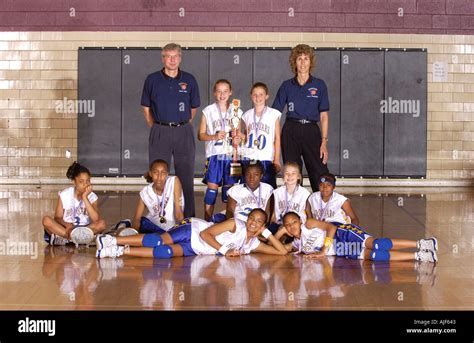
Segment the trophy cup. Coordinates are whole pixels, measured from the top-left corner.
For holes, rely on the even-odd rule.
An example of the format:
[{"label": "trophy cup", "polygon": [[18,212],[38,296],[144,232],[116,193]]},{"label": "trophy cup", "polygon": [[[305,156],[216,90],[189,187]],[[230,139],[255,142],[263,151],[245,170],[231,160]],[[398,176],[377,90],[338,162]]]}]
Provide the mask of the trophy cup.
[{"label": "trophy cup", "polygon": [[238,145],[233,143],[233,138],[237,136],[239,128],[241,117],[239,114],[240,103],[240,99],[232,99],[232,115],[230,121],[232,128],[231,136],[230,138],[231,142],[232,156],[232,161],[230,165],[230,176],[242,176],[242,166],[240,161],[238,160],[241,159],[240,145],[241,147],[242,143],[241,141]]}]

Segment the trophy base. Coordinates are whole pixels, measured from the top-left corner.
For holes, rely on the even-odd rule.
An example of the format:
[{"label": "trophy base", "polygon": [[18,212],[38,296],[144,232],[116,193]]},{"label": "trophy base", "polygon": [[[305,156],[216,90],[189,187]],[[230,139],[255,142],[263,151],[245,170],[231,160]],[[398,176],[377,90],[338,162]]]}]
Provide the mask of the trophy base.
[{"label": "trophy base", "polygon": [[230,176],[241,176],[242,174],[242,166],[240,162],[232,162],[230,165]]}]

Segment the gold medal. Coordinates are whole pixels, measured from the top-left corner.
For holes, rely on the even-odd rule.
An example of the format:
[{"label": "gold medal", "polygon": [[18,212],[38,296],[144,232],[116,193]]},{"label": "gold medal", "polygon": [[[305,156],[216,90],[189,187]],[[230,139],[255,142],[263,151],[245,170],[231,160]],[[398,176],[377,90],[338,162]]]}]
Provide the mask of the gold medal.
[{"label": "gold medal", "polygon": [[259,144],[259,140],[257,139],[255,140],[254,141],[254,145],[258,146]]}]

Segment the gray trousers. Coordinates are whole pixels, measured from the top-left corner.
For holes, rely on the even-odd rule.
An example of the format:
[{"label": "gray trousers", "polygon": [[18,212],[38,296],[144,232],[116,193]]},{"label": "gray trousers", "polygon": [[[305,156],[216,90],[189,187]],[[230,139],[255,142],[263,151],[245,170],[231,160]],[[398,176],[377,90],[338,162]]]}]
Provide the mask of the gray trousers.
[{"label": "gray trousers", "polygon": [[151,127],[149,137],[149,164],[157,159],[163,159],[170,165],[172,156],[173,156],[175,173],[181,181],[185,202],[184,217],[195,217],[194,194],[194,177],[195,155],[195,143],[193,125],[189,123],[182,126],[176,127],[172,127],[155,124]]}]

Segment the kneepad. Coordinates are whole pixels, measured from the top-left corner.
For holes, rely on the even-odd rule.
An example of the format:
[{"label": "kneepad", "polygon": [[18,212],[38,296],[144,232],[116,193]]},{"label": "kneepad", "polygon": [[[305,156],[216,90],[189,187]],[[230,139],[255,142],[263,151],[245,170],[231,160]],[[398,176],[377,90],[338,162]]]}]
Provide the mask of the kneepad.
[{"label": "kneepad", "polygon": [[388,251],[382,250],[375,250],[377,251],[372,251],[371,255],[370,253],[371,260],[379,262],[385,262],[390,260],[390,254]]},{"label": "kneepad", "polygon": [[387,251],[392,249],[393,245],[392,240],[388,238],[378,238],[373,241],[373,250],[383,250]]},{"label": "kneepad", "polygon": [[162,246],[157,246],[153,248],[153,254],[154,258],[169,258],[173,257],[173,253],[172,248],[168,245],[160,245]]},{"label": "kneepad", "polygon": [[217,190],[215,190],[207,188],[206,192],[205,193],[204,200],[205,204],[210,205],[215,205],[217,197]]},{"label": "kneepad", "polygon": [[143,247],[152,247],[161,246],[162,244],[162,242],[161,235],[157,233],[148,233],[150,234],[146,234],[143,236],[142,243]]}]

